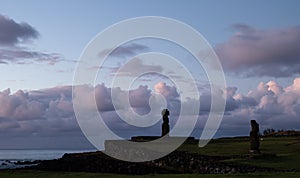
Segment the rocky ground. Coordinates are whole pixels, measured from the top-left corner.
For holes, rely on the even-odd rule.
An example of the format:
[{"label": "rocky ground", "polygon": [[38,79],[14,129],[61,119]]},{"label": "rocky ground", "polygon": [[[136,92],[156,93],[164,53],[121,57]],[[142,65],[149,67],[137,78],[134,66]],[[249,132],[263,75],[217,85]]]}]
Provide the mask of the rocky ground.
[{"label": "rocky ground", "polygon": [[176,151],[162,158],[152,161],[145,162],[139,163],[134,163],[117,160],[110,157],[101,152],[84,153],[76,154],[65,154],[62,158],[54,160],[41,161],[39,165],[33,167],[34,169],[52,171],[73,171],[96,172],[106,173],[129,174],[135,174],[174,173],[194,173],[215,174],[238,173],[244,173],[262,171],[262,172],[275,171],[274,169],[249,166],[236,165],[228,163],[222,162],[222,160],[229,159],[228,157],[219,157],[207,156],[201,155],[178,151]]},{"label": "rocky ground", "polygon": [[38,160],[34,161],[18,161],[4,160],[0,160],[0,169],[15,169],[29,167],[38,165],[41,161]]}]

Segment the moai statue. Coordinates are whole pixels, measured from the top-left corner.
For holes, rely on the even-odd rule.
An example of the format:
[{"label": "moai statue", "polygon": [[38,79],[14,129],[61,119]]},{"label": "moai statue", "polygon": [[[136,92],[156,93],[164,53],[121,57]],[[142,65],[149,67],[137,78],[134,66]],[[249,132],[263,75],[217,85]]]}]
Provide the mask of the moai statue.
[{"label": "moai statue", "polygon": [[164,109],[161,114],[162,114],[163,119],[162,130],[162,135],[160,136],[164,136],[169,134],[170,128],[169,123],[169,119],[168,117],[170,113],[168,109]]},{"label": "moai statue", "polygon": [[259,135],[259,125],[255,120],[251,120],[251,128],[252,130],[250,132],[250,152],[253,153],[260,153],[259,146],[260,146]]}]

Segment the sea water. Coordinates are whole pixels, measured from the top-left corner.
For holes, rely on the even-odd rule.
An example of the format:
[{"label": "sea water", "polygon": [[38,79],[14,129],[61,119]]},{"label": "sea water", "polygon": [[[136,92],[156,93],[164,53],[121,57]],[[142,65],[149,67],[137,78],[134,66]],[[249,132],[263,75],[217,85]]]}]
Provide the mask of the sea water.
[{"label": "sea water", "polygon": [[20,161],[26,161],[45,160],[49,160],[61,158],[65,153],[78,153],[95,151],[97,150],[23,150],[19,149],[21,150],[0,150],[0,169],[11,169],[18,168],[26,166],[30,166],[28,165],[20,165],[14,164]]}]

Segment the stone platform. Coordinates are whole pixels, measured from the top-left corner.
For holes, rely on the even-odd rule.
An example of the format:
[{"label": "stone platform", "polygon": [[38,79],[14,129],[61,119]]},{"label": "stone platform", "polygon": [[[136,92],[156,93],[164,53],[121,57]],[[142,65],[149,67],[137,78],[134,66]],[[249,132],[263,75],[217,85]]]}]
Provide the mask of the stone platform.
[{"label": "stone platform", "polygon": [[[159,136],[133,136],[135,137],[130,137],[132,138],[128,141],[139,142],[147,142],[159,139],[160,138],[162,137]],[[199,140],[197,140],[193,137],[187,137],[184,143],[195,144],[197,144]],[[176,139],[178,140],[185,139],[184,137],[168,137],[171,139],[176,140]]]},{"label": "stone platform", "polygon": [[128,140],[105,140],[105,149],[103,152],[113,157],[118,158],[124,160],[136,162],[141,162],[154,159],[152,158],[159,158],[163,155],[166,155],[174,151],[178,147],[182,144],[196,144],[199,142],[193,137],[187,137],[189,138],[181,137],[166,137],[162,138],[158,136],[136,136]]}]

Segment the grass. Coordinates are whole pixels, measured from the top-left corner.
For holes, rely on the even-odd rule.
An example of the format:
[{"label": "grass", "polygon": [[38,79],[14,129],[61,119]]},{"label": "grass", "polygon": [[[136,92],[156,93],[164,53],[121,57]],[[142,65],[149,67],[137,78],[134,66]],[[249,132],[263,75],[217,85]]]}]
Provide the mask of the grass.
[{"label": "grass", "polygon": [[126,175],[108,174],[96,173],[74,172],[57,172],[43,171],[21,170],[6,170],[0,172],[0,177],[7,178],[155,178],[157,177],[166,178],[170,177],[175,178],[201,178],[224,177],[229,178],[234,177],[232,178],[245,177],[275,177],[277,178],[300,177],[300,172],[275,173],[261,173],[239,174],[227,174],[223,175],[211,174],[201,174],[203,175],[195,174],[161,174],[139,175]]},{"label": "grass", "polygon": [[286,170],[300,171],[300,166],[299,162],[300,158],[300,137],[266,137],[261,142],[261,150],[262,154],[255,156],[251,159],[248,151],[249,147],[249,138],[226,138],[213,140],[207,145],[203,148],[199,148],[194,145],[184,145],[179,149],[182,150],[199,154],[214,156],[227,156],[232,158],[225,161],[241,164],[253,165],[258,166]]},{"label": "grass", "polygon": [[239,164],[253,165],[258,166],[286,170],[292,170],[292,172],[275,172],[269,173],[263,172],[259,172],[247,174],[227,174],[219,175],[215,174],[211,175],[185,174],[159,174],[138,176],[96,173],[74,172],[55,172],[45,171],[23,170],[0,170],[0,177],[11,178],[66,178],[70,177],[75,178],[97,178],[127,178],[132,177],[136,178],[145,177],[147,178],[160,177],[164,178],[169,177],[182,178],[205,177],[278,177],[300,177],[300,166],[299,162],[300,158],[300,137],[268,137],[261,141],[261,148],[262,154],[251,158],[248,152],[249,146],[249,140],[246,138],[225,138],[212,140],[208,145],[203,148],[199,148],[197,145],[185,144],[178,149],[180,150],[200,154],[212,156],[227,156],[231,158],[223,161]]},{"label": "grass", "polygon": [[179,149],[181,150],[199,154],[207,155],[212,156],[230,156],[243,155],[248,153],[249,146],[249,142],[248,139],[242,138],[221,138],[223,139],[219,139],[211,140],[205,147],[201,148],[200,149],[197,145],[189,144],[182,145]]}]

